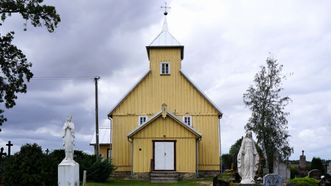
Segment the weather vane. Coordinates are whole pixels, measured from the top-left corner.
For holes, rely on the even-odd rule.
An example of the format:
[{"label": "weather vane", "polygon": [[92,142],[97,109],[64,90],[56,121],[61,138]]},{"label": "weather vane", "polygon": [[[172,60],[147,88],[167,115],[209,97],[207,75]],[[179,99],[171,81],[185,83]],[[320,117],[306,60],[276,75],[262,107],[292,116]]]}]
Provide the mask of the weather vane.
[{"label": "weather vane", "polygon": [[164,9],[164,14],[165,16],[169,13],[168,12],[167,10],[172,8],[169,6],[167,6],[167,2],[165,2],[165,6],[161,6],[162,9]]}]

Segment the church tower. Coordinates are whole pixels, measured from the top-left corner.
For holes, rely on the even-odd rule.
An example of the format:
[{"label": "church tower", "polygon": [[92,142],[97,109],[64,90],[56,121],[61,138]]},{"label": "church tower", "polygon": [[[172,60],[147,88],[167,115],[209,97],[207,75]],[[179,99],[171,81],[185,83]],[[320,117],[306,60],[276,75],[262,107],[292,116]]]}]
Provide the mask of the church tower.
[{"label": "church tower", "polygon": [[150,63],[150,70],[156,73],[158,70],[160,75],[165,76],[170,76],[173,74],[178,73],[181,69],[181,60],[183,60],[184,54],[184,46],[179,43],[172,34],[168,31],[167,16],[167,11],[164,14],[164,22],[160,34],[152,41],[150,45],[146,46],[148,56]]}]

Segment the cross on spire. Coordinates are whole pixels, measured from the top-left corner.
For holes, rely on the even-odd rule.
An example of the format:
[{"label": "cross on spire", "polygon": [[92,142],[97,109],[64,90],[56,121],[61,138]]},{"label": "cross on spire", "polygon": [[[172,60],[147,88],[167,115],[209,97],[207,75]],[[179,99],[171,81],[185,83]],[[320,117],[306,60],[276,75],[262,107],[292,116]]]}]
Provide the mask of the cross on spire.
[{"label": "cross on spire", "polygon": [[172,8],[169,6],[167,6],[167,2],[165,2],[165,6],[161,6],[162,9],[164,9],[164,14],[165,16],[169,13],[168,12],[167,10]]}]

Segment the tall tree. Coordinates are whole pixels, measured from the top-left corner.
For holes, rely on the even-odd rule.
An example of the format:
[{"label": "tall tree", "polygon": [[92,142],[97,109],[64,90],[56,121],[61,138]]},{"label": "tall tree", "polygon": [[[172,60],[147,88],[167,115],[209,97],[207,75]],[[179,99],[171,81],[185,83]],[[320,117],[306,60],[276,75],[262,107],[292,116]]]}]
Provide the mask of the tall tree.
[{"label": "tall tree", "polygon": [[[4,109],[12,108],[16,104],[15,100],[17,99],[17,93],[26,93],[27,89],[27,82],[29,82],[33,75],[30,69],[32,65],[27,59],[21,50],[12,43],[14,36],[14,32],[12,31],[6,34],[0,33],[0,126],[6,121],[6,117],[4,115]],[[0,0],[0,25],[1,27],[5,20],[13,14],[20,14],[25,21],[23,30],[26,31],[27,22],[29,22],[35,27],[45,26],[49,32],[53,32],[60,21],[60,17],[57,13],[55,7],[42,4],[44,0]]]},{"label": "tall tree", "polygon": [[282,97],[280,94],[283,89],[282,86],[282,81],[287,77],[282,74],[283,65],[278,64],[277,60],[269,57],[266,61],[266,66],[261,66],[259,71],[255,76],[254,81],[254,85],[251,85],[243,96],[243,100],[246,106],[248,106],[252,112],[251,116],[245,127],[246,130],[251,130],[256,134],[257,142],[261,147],[265,160],[265,167],[272,173],[274,153],[277,152],[282,160],[287,159],[293,151],[289,144],[288,139],[290,135],[288,133],[288,122],[286,118],[290,113],[284,111],[286,105],[290,102],[290,98],[286,96]]},{"label": "tall tree", "polygon": [[320,170],[322,173],[323,175],[325,172],[325,168],[323,164],[324,164],[321,158],[317,157],[313,157],[312,161],[311,162],[311,170],[316,169]]}]

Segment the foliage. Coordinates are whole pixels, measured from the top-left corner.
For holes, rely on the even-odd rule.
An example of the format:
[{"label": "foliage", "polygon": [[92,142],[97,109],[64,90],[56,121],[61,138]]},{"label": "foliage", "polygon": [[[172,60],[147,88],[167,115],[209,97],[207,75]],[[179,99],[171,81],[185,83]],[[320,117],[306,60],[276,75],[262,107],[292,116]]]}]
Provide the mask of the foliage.
[{"label": "foliage", "polygon": [[229,154],[223,154],[221,157],[222,166],[222,170],[227,169],[231,169],[231,166],[233,162],[233,157]]},{"label": "foliage", "polygon": [[[65,157],[65,153],[64,150],[54,150],[54,151],[50,153],[47,157],[49,162],[45,164],[47,170],[49,170],[48,178],[49,184],[56,185],[57,185],[58,171],[57,173],[58,165]],[[80,180],[82,180],[83,176],[83,171],[89,169],[95,161],[95,159],[96,159],[94,155],[90,155],[85,153],[81,151],[75,150],[74,153],[74,160],[79,164],[80,170]]]},{"label": "foliage", "polygon": [[[17,153],[10,157],[5,159],[4,164],[4,169],[3,173],[4,181],[6,185],[13,185],[17,186],[24,185],[37,185],[35,186],[41,185],[48,186],[53,185],[57,185],[58,172],[58,166],[65,156],[64,150],[54,150],[52,153],[48,154],[43,153],[41,147],[36,144],[27,144],[22,146],[20,152]],[[83,177],[83,170],[93,170],[97,173],[102,173],[100,174],[105,175],[108,167],[112,167],[111,162],[104,163],[98,166],[95,165],[95,161],[96,159],[94,155],[89,155],[81,151],[74,151],[74,159],[80,166],[80,177],[81,181]]]},{"label": "foliage", "polygon": [[298,176],[299,175],[299,171],[297,165],[291,165],[290,168],[290,175],[291,179],[292,179]]},{"label": "foliage", "polygon": [[288,120],[285,118],[290,114],[284,111],[286,105],[290,102],[290,98],[286,96],[283,98],[280,94],[283,89],[281,81],[286,78],[282,74],[282,68],[284,67],[276,62],[278,61],[272,58],[267,58],[266,62],[266,66],[262,66],[259,72],[255,76],[254,81],[254,85],[251,85],[243,96],[243,100],[246,106],[248,106],[252,112],[251,116],[245,127],[246,130],[251,130],[256,134],[257,142],[261,147],[263,154],[266,159],[265,167],[272,171],[273,161],[273,155],[276,151],[280,155],[280,159],[283,160],[287,159],[294,150],[289,146],[288,139],[289,136],[287,128]]},{"label": "foliage", "polygon": [[236,141],[230,148],[229,153],[232,157],[233,163],[232,161],[233,165],[233,169],[236,170],[237,170],[237,156],[239,152],[243,138],[242,136],[241,138]]},{"label": "foliage", "polygon": [[98,159],[97,161],[93,163],[93,164],[87,171],[87,180],[98,182],[105,182],[109,177],[112,172],[113,172],[114,168],[110,160],[102,159]]},{"label": "foliage", "polygon": [[223,173],[218,176],[218,179],[228,183],[235,181],[235,172],[233,170],[229,170],[229,169],[227,170]]},{"label": "foliage", "polygon": [[321,171],[323,175],[325,171],[322,160],[318,157],[313,157],[312,161],[311,162],[311,167],[309,168],[313,169],[317,169]]},{"label": "foliage", "polygon": [[289,180],[289,184],[291,184],[303,186],[318,186],[319,182],[320,181],[313,178],[305,177],[301,178],[296,178]]},{"label": "foliage", "polygon": [[22,146],[20,152],[17,153],[10,157],[5,161],[4,174],[4,179],[5,185],[13,185],[18,186],[23,185],[27,186],[32,185],[36,186],[40,185],[40,186],[44,183],[47,178],[45,176],[45,170],[43,169],[43,165],[45,161],[45,156],[42,151],[41,147],[36,144],[29,144]]},{"label": "foliage", "polygon": [[[14,36],[14,32],[12,31],[6,34],[0,32],[0,105],[0,126],[6,121],[3,108],[9,109],[16,105],[17,93],[26,93],[27,89],[26,83],[29,82],[33,75],[30,69],[32,65],[27,59],[21,50],[12,43]],[[53,32],[60,21],[60,17],[53,6],[43,5],[43,0],[0,0],[0,27],[5,20],[13,14],[20,14],[27,23],[29,21],[35,27],[45,26],[49,32]],[[24,23],[25,27],[24,30],[26,30],[26,23]]]},{"label": "foliage", "polygon": [[178,183],[163,183],[157,184],[149,182],[151,181],[137,180],[120,180],[116,179],[118,180],[110,180],[105,183],[87,183],[86,186],[110,186],[108,185],[115,186],[166,186],[203,186],[210,185],[211,181],[210,180],[206,181],[202,180],[190,180],[178,181]]}]

